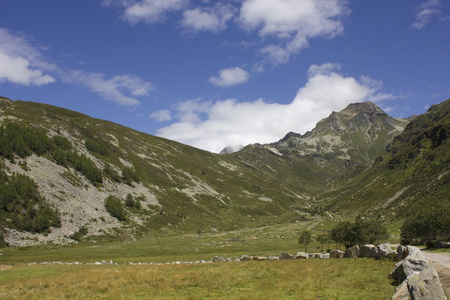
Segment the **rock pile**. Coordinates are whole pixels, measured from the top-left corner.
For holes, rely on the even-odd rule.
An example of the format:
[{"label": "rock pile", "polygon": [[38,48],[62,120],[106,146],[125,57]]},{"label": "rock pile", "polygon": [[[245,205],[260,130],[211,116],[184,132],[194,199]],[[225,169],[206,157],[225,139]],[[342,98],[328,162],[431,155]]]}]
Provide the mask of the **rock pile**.
[{"label": "rock pile", "polygon": [[393,270],[389,275],[389,278],[397,280],[400,285],[397,287],[391,300],[412,299],[432,299],[434,300],[447,299],[444,293],[436,270],[430,266],[419,249],[412,246],[402,247],[404,246],[399,246],[397,250],[397,258],[402,258],[402,260],[398,262]]}]

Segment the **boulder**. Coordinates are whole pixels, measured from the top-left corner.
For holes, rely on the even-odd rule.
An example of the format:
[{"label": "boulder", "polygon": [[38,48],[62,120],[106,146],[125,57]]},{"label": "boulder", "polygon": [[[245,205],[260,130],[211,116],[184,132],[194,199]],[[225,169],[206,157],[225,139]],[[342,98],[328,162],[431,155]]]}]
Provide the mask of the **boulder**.
[{"label": "boulder", "polygon": [[305,252],[297,252],[296,257],[298,259],[307,259],[309,258],[309,254]]},{"label": "boulder", "polygon": [[325,253],[323,254],[322,254],[321,258],[325,259],[329,259],[330,257],[330,253]]},{"label": "boulder", "polygon": [[407,249],[408,248],[401,245],[400,244],[397,248],[397,255],[395,259],[395,261],[400,261],[405,258],[406,258],[408,253]]},{"label": "boulder", "polygon": [[289,253],[284,252],[280,254],[279,257],[280,260],[287,259],[294,259],[295,257],[295,256]]},{"label": "boulder", "polygon": [[372,244],[367,244],[360,248],[359,255],[359,257],[364,258],[370,258],[377,257],[378,253],[378,251],[377,247]]},{"label": "boulder", "polygon": [[450,248],[450,242],[439,241],[437,245],[439,249],[440,248]]},{"label": "boulder", "polygon": [[263,261],[268,260],[268,257],[262,256],[255,256],[254,259],[256,261]]},{"label": "boulder", "polygon": [[219,256],[214,256],[213,261],[214,262],[225,262],[225,259],[223,257]]},{"label": "boulder", "polygon": [[330,254],[330,258],[343,258],[345,253],[343,251],[337,250],[332,250],[331,252],[330,250],[329,256]]},{"label": "boulder", "polygon": [[320,258],[322,257],[322,253],[310,253],[309,256],[309,258]]},{"label": "boulder", "polygon": [[279,260],[279,256],[268,256],[268,260]]},{"label": "boulder", "polygon": [[390,243],[386,243],[378,245],[377,250],[378,248],[378,254],[377,258],[380,259],[386,259],[392,257],[398,253],[394,250],[392,250],[391,245]]},{"label": "boulder", "polygon": [[[406,251],[408,254],[405,258],[396,264],[393,270],[389,275],[389,278],[396,280],[400,284],[396,289],[394,294],[391,299],[395,300],[412,299],[447,299],[444,294],[438,275],[435,269],[430,266],[418,248],[410,246],[406,246]],[[403,254],[403,249],[401,249]]]},{"label": "boulder", "polygon": [[357,258],[359,255],[359,246],[355,246],[347,248],[344,254],[344,258]]},{"label": "boulder", "polygon": [[243,255],[242,255],[240,259],[240,261],[246,261],[253,260],[253,256]]}]

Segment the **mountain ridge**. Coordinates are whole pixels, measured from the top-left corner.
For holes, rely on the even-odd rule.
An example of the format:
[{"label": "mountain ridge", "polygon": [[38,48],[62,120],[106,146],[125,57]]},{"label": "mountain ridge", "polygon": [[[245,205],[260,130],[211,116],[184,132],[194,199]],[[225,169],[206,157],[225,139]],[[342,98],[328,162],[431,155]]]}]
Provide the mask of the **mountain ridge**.
[{"label": "mountain ridge", "polygon": [[[395,135],[394,131],[400,132],[407,121],[394,119],[380,112],[369,103],[358,119],[357,105],[352,106],[346,111],[331,114],[329,123],[325,119],[309,133],[299,137],[294,134],[288,135],[290,139],[267,145],[251,145],[231,154],[215,154],[165,139],[148,135],[111,122],[95,119],[79,113],[48,105],[32,102],[1,100],[1,125],[16,123],[39,129],[52,138],[60,136],[67,139],[78,154],[86,156],[102,173],[101,182],[94,183],[73,166],[59,164],[52,153],[34,154],[22,158],[15,156],[15,163],[2,157],[1,162],[9,174],[16,173],[24,174],[33,179],[48,202],[56,207],[61,217],[61,227],[44,234],[24,232],[14,227],[8,214],[0,211],[0,223],[5,241],[13,246],[53,243],[60,244],[77,242],[72,238],[82,231],[84,235],[80,238],[90,241],[112,238],[133,239],[160,233],[224,231],[242,228],[294,222],[298,222],[317,213],[317,204],[314,199],[325,191],[337,188],[369,168],[375,157],[379,157]],[[126,221],[120,221],[110,215],[105,207],[105,199],[110,196],[116,197],[128,216]],[[341,149],[331,142],[329,137],[332,133],[334,139],[345,145],[367,143],[357,152],[353,146]],[[140,208],[124,204],[129,193],[140,204]],[[137,174],[138,180],[125,180],[124,171]],[[368,128],[376,134],[369,135]],[[349,125],[356,127],[349,131]],[[343,135],[336,135],[340,129]],[[335,131],[330,131],[335,124]]]}]

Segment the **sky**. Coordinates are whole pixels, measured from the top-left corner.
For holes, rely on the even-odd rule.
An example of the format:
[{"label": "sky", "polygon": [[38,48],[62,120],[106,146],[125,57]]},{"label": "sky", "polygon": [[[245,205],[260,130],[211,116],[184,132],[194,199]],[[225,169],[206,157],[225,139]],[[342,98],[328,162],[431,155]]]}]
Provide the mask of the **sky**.
[{"label": "sky", "polygon": [[216,153],[228,146],[235,147],[252,143],[269,143],[278,141],[291,131],[303,134],[333,111],[340,111],[350,103],[372,101],[393,117],[405,117],[424,113],[430,106],[450,98],[450,1],[444,0],[225,0],[0,0],[0,95],[11,99],[45,103],[77,111],[96,118],[107,120],[150,134],[174,140]]}]

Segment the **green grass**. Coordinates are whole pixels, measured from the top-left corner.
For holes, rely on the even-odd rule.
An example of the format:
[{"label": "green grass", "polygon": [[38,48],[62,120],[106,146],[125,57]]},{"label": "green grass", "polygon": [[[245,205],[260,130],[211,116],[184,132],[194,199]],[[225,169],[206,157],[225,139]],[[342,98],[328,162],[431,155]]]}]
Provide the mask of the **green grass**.
[{"label": "green grass", "polygon": [[388,299],[393,293],[394,288],[386,277],[395,263],[388,261],[379,261],[368,259],[332,259],[324,260],[303,260],[201,264],[196,265],[128,266],[58,266],[54,265],[18,266],[0,272],[0,298],[5,299],[141,299],[316,299]]}]

